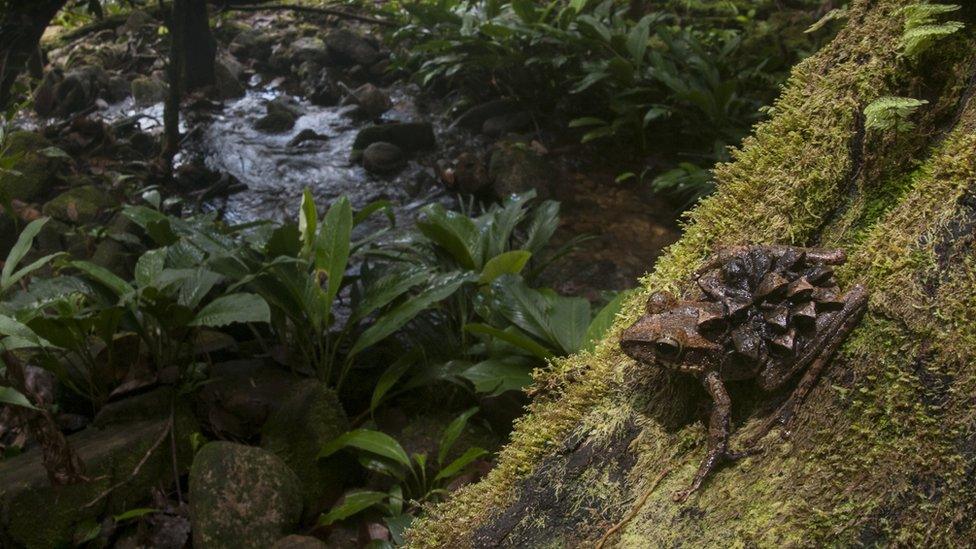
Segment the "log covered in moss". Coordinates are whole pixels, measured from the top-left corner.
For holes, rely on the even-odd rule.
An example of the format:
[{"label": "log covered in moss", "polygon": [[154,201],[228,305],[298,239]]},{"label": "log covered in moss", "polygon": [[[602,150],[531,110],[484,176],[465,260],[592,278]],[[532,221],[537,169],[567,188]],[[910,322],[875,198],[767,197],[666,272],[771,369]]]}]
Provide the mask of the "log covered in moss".
[{"label": "log covered in moss", "polygon": [[[605,541],[606,546],[649,547],[803,546],[891,544],[913,546],[964,545],[976,538],[976,490],[971,479],[976,463],[976,99],[976,6],[966,6],[951,16],[967,25],[915,59],[902,55],[906,0],[860,0],[852,3],[847,25],[830,45],[796,67],[772,114],[715,174],[719,190],[689,214],[686,234],[657,263],[598,349],[560,361],[536,377],[536,398],[491,472],[481,483],[462,489],[415,524],[408,537],[413,547],[506,546],[580,546]],[[775,431],[763,440],[764,453],[722,468],[686,503],[673,503],[671,495],[688,484],[704,452],[703,392],[695,382],[635,364],[618,350],[619,333],[639,316],[646,296],[656,290],[687,291],[694,270],[715,246],[742,243],[782,243],[845,248],[850,260],[837,274],[845,287],[858,281],[870,287],[870,310],[801,409],[791,438],[784,442]],[[787,393],[765,395],[747,383],[731,386],[734,428],[733,447],[755,430]],[[884,96],[921,98],[929,102],[910,116],[915,128],[908,131],[880,130],[865,124],[864,107]]]}]

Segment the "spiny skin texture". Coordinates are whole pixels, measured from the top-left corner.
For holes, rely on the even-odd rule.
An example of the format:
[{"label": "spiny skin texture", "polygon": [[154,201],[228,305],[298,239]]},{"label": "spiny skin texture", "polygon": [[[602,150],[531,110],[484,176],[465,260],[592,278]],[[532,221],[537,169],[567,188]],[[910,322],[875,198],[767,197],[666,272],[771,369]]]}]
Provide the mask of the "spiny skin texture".
[{"label": "spiny skin texture", "polygon": [[[841,264],[847,259],[843,251],[769,245],[730,247],[712,256],[696,274],[697,295],[681,301],[666,291],[652,294],[647,303],[647,313],[621,335],[621,348],[630,357],[648,367],[662,366],[698,378],[714,403],[709,421],[707,453],[689,488],[676,492],[675,501],[681,501],[694,492],[721,462],[748,456],[754,444],[777,423],[787,429],[796,409],[819,377],[833,352],[857,323],[865,309],[867,297],[864,287],[857,285],[846,295],[841,295],[830,266]],[[746,452],[732,452],[729,448],[731,400],[723,382],[753,379],[764,391],[774,391],[805,370],[806,374],[784,405],[747,444]]]}]

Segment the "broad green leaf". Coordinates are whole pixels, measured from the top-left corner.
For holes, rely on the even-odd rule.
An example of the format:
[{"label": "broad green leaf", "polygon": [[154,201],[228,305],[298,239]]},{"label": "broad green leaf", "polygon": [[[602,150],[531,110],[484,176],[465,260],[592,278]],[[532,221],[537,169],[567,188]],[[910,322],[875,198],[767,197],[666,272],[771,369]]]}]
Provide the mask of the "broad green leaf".
[{"label": "broad green leaf", "polygon": [[548,313],[547,326],[549,337],[557,343],[562,355],[568,355],[579,351],[583,346],[588,327],[591,321],[591,309],[590,304],[585,298],[571,297],[565,297],[554,295],[549,298],[550,305]]},{"label": "broad green leaf", "polygon": [[633,294],[633,290],[629,290],[620,292],[605,306],[598,312],[588,326],[583,347],[587,349],[592,349],[595,345],[606,333],[612,325],[623,304],[627,298]]},{"label": "broad green leaf", "polygon": [[387,434],[377,431],[365,429],[359,429],[348,432],[325,444],[318,454],[318,458],[325,458],[344,448],[352,447],[390,460],[408,469],[411,467],[411,460],[398,442]]},{"label": "broad green leaf", "polygon": [[314,198],[310,190],[306,188],[303,193],[300,209],[298,227],[303,249],[303,253],[307,256],[311,253],[315,245],[316,233],[318,222],[317,212]]},{"label": "broad green leaf", "polygon": [[558,202],[547,200],[536,207],[534,215],[530,224],[527,230],[525,249],[535,254],[539,254],[548,243],[558,226],[560,206]]},{"label": "broad green leaf", "polygon": [[642,65],[647,48],[650,32],[650,25],[655,18],[655,15],[647,15],[640,20],[631,30],[627,38],[627,50],[631,57],[631,61],[637,69]]},{"label": "broad green leaf", "polygon": [[515,328],[511,330],[502,330],[486,324],[476,323],[470,323],[465,325],[464,330],[473,333],[478,333],[492,336],[526,351],[543,360],[553,357],[552,351],[539,344],[529,337],[517,332]]},{"label": "broad green leaf", "polygon": [[355,305],[350,322],[355,323],[390,303],[427,279],[428,274],[421,269],[404,271],[394,271],[374,281],[364,288],[362,298]]},{"label": "broad green leaf", "polygon": [[164,269],[167,252],[166,248],[159,248],[144,253],[137,261],[134,273],[135,280],[139,287],[145,287],[151,285]]},{"label": "broad green leaf", "polygon": [[39,269],[56,258],[66,255],[62,252],[53,253],[36,260],[28,265],[12,274],[6,281],[1,290],[7,290],[23,278],[28,275]]},{"label": "broad green leaf", "polygon": [[390,533],[392,539],[395,546],[400,547],[405,544],[405,539],[404,534],[410,526],[414,519],[412,515],[404,513],[401,511],[383,519]]},{"label": "broad green leaf", "polygon": [[479,262],[481,255],[479,248],[480,236],[479,231],[471,219],[459,213],[447,210],[439,204],[432,204],[423,209],[421,218],[417,221],[417,226],[425,236],[446,251],[465,269],[476,270],[480,268]]},{"label": "broad green leaf", "polygon": [[576,128],[594,126],[603,126],[608,123],[604,120],[599,118],[593,117],[582,117],[571,120],[567,126],[571,128]]},{"label": "broad green leaf", "polygon": [[530,361],[521,357],[508,357],[501,359],[490,359],[474,364],[459,375],[472,383],[477,392],[489,396],[496,396],[510,390],[520,391],[532,382],[531,373],[533,368]]},{"label": "broad green leaf", "polygon": [[495,280],[498,276],[505,274],[519,274],[532,256],[531,252],[524,250],[515,250],[500,254],[487,261],[480,275],[479,284],[489,284]]},{"label": "broad green leaf", "polygon": [[30,222],[19,235],[18,239],[8,254],[0,276],[0,285],[5,289],[11,285],[10,278],[16,268],[23,259],[29,252],[32,246],[34,239],[44,226],[51,219],[45,217]]},{"label": "broad green leaf", "polygon": [[130,293],[133,289],[127,282],[108,270],[98,265],[85,261],[73,261],[68,264],[81,271],[90,279],[100,284],[112,292],[116,297],[121,298]]},{"label": "broad green leaf", "polygon": [[255,322],[270,322],[270,310],[266,301],[261,297],[255,294],[245,293],[238,293],[219,297],[202,308],[189,325],[194,326],[219,327],[234,323]]},{"label": "broad green leaf", "polygon": [[438,278],[431,282],[430,286],[410,300],[403,303],[382,316],[371,326],[361,334],[349,352],[349,356],[354,356],[363,350],[377,343],[397,331],[422,311],[454,294],[464,283],[472,280],[471,276],[463,274],[452,273]]},{"label": "broad green leaf", "polygon": [[419,350],[414,350],[402,356],[387,368],[376,383],[371,399],[370,411],[373,412],[382,401],[384,397],[417,360],[420,356]]},{"label": "broad green leaf", "polygon": [[344,196],[331,206],[322,221],[316,243],[316,254],[315,265],[317,269],[325,271],[328,276],[326,299],[326,306],[330,310],[335,297],[339,292],[348,262],[350,250],[350,242],[353,223],[353,215],[351,205],[347,198]]},{"label": "broad green leaf", "polygon": [[0,343],[3,350],[11,350],[29,348],[37,348],[54,347],[51,343],[38,335],[35,331],[25,324],[11,317],[4,315],[0,315],[0,335],[7,336]]},{"label": "broad green leaf", "polygon": [[22,407],[37,410],[38,408],[33,405],[27,398],[26,396],[12,388],[8,387],[0,386],[0,403]]},{"label": "broad green leaf", "polygon": [[318,526],[328,526],[337,521],[342,520],[354,515],[382,502],[387,498],[387,494],[382,492],[362,490],[348,492],[343,499],[342,503],[332,508],[328,513],[322,514],[318,520]]},{"label": "broad green leaf", "polygon": [[462,472],[466,467],[479,458],[488,454],[487,450],[477,447],[473,447],[468,449],[459,457],[439,471],[435,477],[435,481],[453,478]]},{"label": "broad green leaf", "polygon": [[439,444],[438,455],[438,465],[443,465],[448,453],[462,433],[469,419],[479,411],[479,407],[472,407],[459,415],[446,427],[443,433]]},{"label": "broad green leaf", "polygon": [[145,516],[151,514],[160,512],[159,510],[154,508],[135,508],[113,516],[113,520],[117,523]]}]

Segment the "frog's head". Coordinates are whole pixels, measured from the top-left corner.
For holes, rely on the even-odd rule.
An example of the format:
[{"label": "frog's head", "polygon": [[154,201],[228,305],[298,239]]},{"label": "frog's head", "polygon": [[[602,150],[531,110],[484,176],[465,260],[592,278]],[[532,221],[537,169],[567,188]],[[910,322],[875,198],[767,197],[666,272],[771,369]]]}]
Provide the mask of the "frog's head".
[{"label": "frog's head", "polygon": [[673,295],[663,292],[658,292],[649,297],[646,314],[624,332],[621,338],[621,347],[628,356],[643,364],[655,362],[677,369],[693,370],[718,356],[724,347],[705,337],[702,332],[711,333],[724,321],[725,315],[721,303],[694,301],[678,301]]}]

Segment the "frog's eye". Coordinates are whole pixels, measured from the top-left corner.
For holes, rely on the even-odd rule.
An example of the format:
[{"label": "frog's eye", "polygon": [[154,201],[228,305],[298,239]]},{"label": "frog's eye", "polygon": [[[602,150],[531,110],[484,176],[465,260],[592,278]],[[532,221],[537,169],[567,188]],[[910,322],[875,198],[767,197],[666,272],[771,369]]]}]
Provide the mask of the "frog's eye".
[{"label": "frog's eye", "polygon": [[673,359],[678,358],[681,354],[683,349],[680,343],[673,338],[668,337],[657,340],[654,344],[655,354],[658,356],[665,359]]}]

